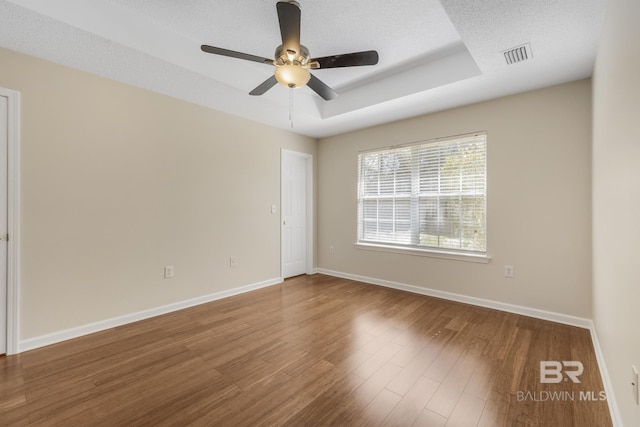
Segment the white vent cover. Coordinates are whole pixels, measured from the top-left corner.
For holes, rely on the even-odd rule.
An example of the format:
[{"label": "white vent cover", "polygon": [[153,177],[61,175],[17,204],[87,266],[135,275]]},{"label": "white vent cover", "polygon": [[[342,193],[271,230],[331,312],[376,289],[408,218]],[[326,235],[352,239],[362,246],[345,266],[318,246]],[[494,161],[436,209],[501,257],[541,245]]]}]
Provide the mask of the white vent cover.
[{"label": "white vent cover", "polygon": [[524,44],[501,52],[504,56],[507,63],[509,65],[525,61],[532,58],[532,53],[530,43]]}]

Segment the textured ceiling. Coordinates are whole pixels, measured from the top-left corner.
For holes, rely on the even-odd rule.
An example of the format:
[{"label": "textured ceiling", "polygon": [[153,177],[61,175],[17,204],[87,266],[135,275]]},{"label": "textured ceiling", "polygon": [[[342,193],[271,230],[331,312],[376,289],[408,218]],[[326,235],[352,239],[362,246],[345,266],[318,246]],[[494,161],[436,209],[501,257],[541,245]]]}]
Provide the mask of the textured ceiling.
[{"label": "textured ceiling", "polygon": [[[340,93],[335,100],[325,102],[307,87],[293,91],[293,132],[320,137],[591,76],[606,0],[425,0],[379,1],[299,0],[302,9],[301,40],[314,57],[375,49],[381,57],[377,66],[312,71],[316,76]],[[228,1],[200,0],[171,1],[165,0],[0,0],[0,42],[1,46],[281,128],[289,129],[289,89],[277,86],[258,98],[247,93],[273,73],[272,66],[201,53],[199,45],[206,44],[271,58],[280,41],[275,1],[243,0]],[[507,65],[501,51],[529,42],[534,58],[518,64]]]}]

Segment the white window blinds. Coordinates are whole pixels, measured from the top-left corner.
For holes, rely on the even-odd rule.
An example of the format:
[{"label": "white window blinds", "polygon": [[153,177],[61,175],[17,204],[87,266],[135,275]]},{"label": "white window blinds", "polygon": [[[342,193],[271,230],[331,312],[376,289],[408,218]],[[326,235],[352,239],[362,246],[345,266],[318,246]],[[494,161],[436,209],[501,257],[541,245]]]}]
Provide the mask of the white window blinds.
[{"label": "white window blinds", "polygon": [[486,253],[486,133],[473,134],[360,153],[358,157],[358,242],[425,249],[429,248],[478,253]]}]

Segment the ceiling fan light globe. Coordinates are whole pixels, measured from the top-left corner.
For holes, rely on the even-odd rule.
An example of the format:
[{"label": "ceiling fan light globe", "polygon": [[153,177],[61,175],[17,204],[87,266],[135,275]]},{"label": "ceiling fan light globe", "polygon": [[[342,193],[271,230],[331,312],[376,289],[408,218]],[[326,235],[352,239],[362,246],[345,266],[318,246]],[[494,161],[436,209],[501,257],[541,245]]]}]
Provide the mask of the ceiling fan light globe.
[{"label": "ceiling fan light globe", "polygon": [[276,68],[275,73],[276,80],[283,86],[291,88],[297,88],[306,85],[310,79],[310,75],[309,71],[298,65],[286,64]]}]

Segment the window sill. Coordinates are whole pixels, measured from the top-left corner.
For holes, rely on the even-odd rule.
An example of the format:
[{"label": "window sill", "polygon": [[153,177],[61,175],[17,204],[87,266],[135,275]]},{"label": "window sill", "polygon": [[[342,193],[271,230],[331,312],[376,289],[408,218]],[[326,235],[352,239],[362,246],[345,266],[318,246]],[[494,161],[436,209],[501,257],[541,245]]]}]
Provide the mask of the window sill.
[{"label": "window sill", "polygon": [[385,252],[418,256],[430,257],[444,259],[478,263],[489,263],[491,260],[491,256],[484,254],[476,254],[453,252],[426,249],[406,248],[376,244],[355,243],[354,245],[357,249],[373,251]]}]

